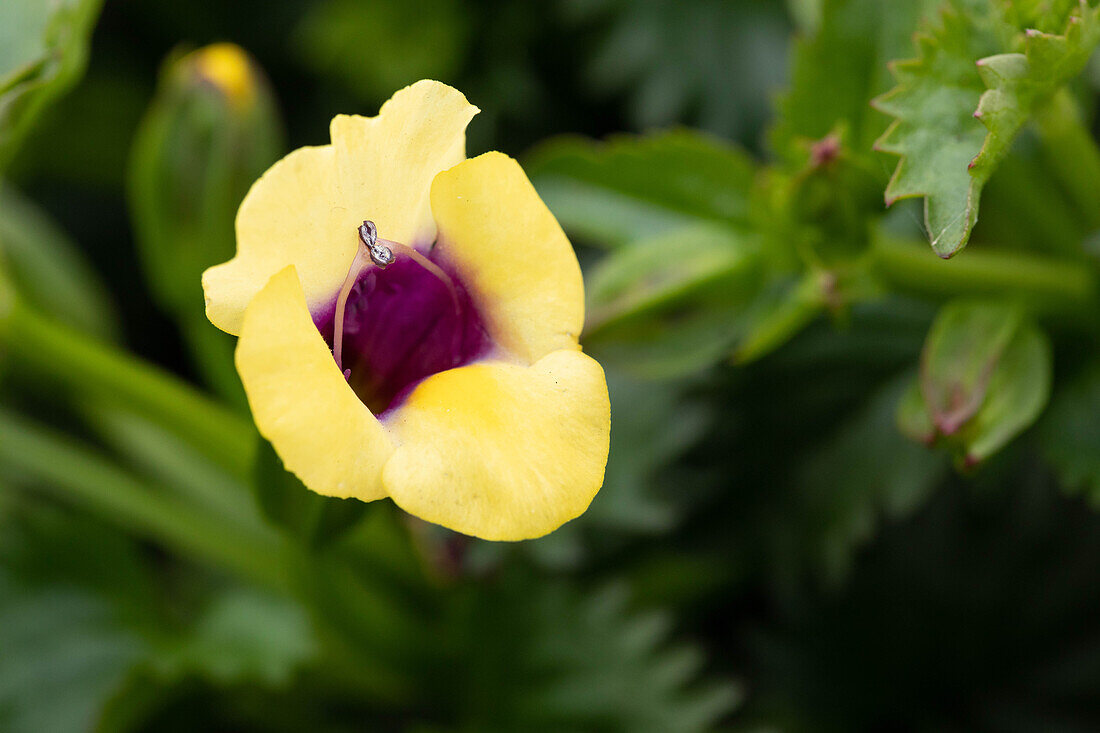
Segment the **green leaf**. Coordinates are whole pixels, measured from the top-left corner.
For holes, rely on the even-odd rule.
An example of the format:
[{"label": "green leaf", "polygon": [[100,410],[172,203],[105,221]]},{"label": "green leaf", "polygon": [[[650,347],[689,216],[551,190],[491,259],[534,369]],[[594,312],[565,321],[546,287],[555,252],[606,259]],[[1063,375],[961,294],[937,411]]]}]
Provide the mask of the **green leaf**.
[{"label": "green leaf", "polygon": [[607,248],[703,222],[747,226],[750,218],[750,195],[755,175],[755,164],[742,150],[715,138],[685,129],[644,136],[616,136],[603,144],[576,138],[559,138],[543,144],[531,155],[525,166],[539,193],[566,230],[588,243]]},{"label": "green leaf", "polygon": [[71,589],[49,588],[21,594],[7,586],[0,570],[0,645],[5,651],[0,657],[0,728],[11,733],[91,730],[101,709],[121,686],[144,650],[141,640],[117,621],[108,605],[90,593]]},{"label": "green leaf", "polygon": [[1032,324],[1025,323],[1008,345],[990,379],[988,395],[981,409],[960,435],[968,449],[963,460],[969,465],[982,461],[1000,449],[1035,421],[1048,402],[1051,388],[1051,345],[1045,334]]},{"label": "green leaf", "polygon": [[157,632],[157,605],[151,574],[133,542],[99,524],[73,514],[22,505],[0,522],[0,652],[0,729],[14,733],[45,731],[92,730],[106,703],[121,689],[131,671],[150,653],[152,638]]},{"label": "green leaf", "polygon": [[804,501],[803,514],[811,524],[804,533],[817,546],[812,554],[823,564],[827,575],[834,580],[844,577],[849,570],[855,550],[873,536],[883,518],[897,519],[908,515],[922,504],[945,473],[948,466],[942,456],[907,441],[894,424],[895,407],[909,380],[896,379],[875,393],[867,406],[841,426],[807,457],[797,470],[795,482]]},{"label": "green leaf", "polygon": [[759,293],[744,312],[745,327],[740,340],[733,351],[732,358],[736,364],[745,364],[760,359],[786,343],[821,314],[825,307],[821,279],[815,274],[810,274],[800,279],[777,278]]},{"label": "green leaf", "polygon": [[575,0],[567,4],[575,16],[598,16],[606,22],[579,31],[596,40],[596,51],[584,70],[588,86],[617,102],[625,98],[626,113],[634,129],[648,129],[686,123],[726,137],[745,139],[769,116],[770,94],[783,81],[789,32],[778,2],[730,2],[726,0],[611,0],[579,2]]},{"label": "green leaf", "polygon": [[977,219],[978,197],[988,175],[972,177],[969,165],[984,143],[986,130],[973,116],[984,88],[975,61],[1001,50],[1011,32],[992,0],[950,0],[944,7],[938,23],[917,38],[918,58],[892,64],[899,86],[873,101],[877,109],[897,118],[875,144],[877,149],[902,156],[886,190],[887,205],[904,198],[925,196],[925,225],[934,251],[943,258],[951,256],[964,246]]},{"label": "green leaf", "polygon": [[293,45],[298,57],[321,78],[339,80],[362,99],[373,101],[387,98],[393,91],[423,78],[451,80],[464,60],[470,38],[469,17],[459,0],[406,0],[396,3],[363,3],[356,0],[323,0],[309,5],[295,31]]},{"label": "green leaf", "polygon": [[[897,119],[875,145],[881,150],[902,156],[885,194],[888,204],[905,197],[925,196],[925,223],[933,249],[942,257],[950,257],[964,247],[978,218],[980,192],[1026,121],[1063,85],[1080,73],[1100,39],[1100,9],[1091,9],[1087,3],[1013,4],[996,0],[952,0],[929,35],[918,37],[919,58],[894,65],[898,87],[875,100],[876,107]],[[1064,28],[1062,35],[1022,28],[1019,24]]]},{"label": "green leaf", "polygon": [[285,470],[281,461],[269,443],[261,438],[255,465],[254,486],[257,500],[265,516],[274,524],[312,547],[316,548],[335,542],[362,519],[367,509],[366,503],[353,499],[344,499],[322,496],[310,490],[293,474]]},{"label": "green leaf", "polygon": [[908,433],[926,443],[938,436],[951,447],[962,464],[969,467],[986,459],[1035,421],[1049,398],[1051,379],[1051,347],[1044,333],[1026,318],[1019,307],[992,302],[956,301],[944,307],[931,328],[922,355],[919,381],[921,397],[933,432],[928,436],[927,425],[918,416],[911,397],[902,402],[899,419]]},{"label": "green leaf", "polygon": [[[983,182],[988,179],[1022,127],[1038,108],[1048,102],[1053,94],[1082,71],[1100,40],[1100,8],[1092,9],[1082,0],[1073,15],[1068,15],[1064,32],[1060,35],[1030,29],[1025,32],[1023,53],[1008,53],[981,59],[978,64],[981,77],[988,89],[982,96],[975,116],[989,129],[984,144],[970,165],[970,174],[973,179]],[[1045,20],[1051,21],[1049,11]]]},{"label": "green leaf", "polygon": [[463,724],[459,730],[559,732],[652,730],[673,733],[712,730],[717,721],[737,706],[741,690],[732,683],[700,679],[704,658],[696,648],[669,643],[670,619],[661,613],[632,610],[625,586],[607,585],[585,593],[561,582],[508,570],[503,581],[469,588],[468,603],[460,605],[455,627],[464,643],[457,657],[466,668],[447,677],[445,693],[456,700]]},{"label": "green leaf", "polygon": [[38,0],[6,0],[0,7],[0,170],[8,163],[22,137],[44,107],[73,84],[85,66],[91,32],[103,0],[60,0],[53,2]]},{"label": "green leaf", "polygon": [[620,248],[603,259],[590,275],[588,289],[589,324],[584,340],[596,352],[639,376],[666,378],[686,374],[707,367],[730,352],[739,337],[738,316],[757,293],[762,267],[759,250],[744,238],[726,230],[710,226],[696,226]]},{"label": "green leaf", "polygon": [[317,644],[307,615],[301,607],[284,598],[244,588],[228,590],[214,597],[188,634],[180,638],[176,649],[160,657],[155,663],[159,674],[172,678],[191,673],[198,673],[223,686],[249,680],[272,686],[286,686],[296,669],[317,654]]}]

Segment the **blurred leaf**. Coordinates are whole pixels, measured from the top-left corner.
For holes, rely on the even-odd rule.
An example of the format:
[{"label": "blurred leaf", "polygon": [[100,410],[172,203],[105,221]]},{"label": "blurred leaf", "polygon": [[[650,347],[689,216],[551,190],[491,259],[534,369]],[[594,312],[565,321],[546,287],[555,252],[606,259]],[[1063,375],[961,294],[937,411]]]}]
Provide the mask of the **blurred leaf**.
[{"label": "blurred leaf", "polygon": [[596,333],[619,321],[642,317],[666,307],[697,289],[706,287],[712,283],[741,273],[753,264],[753,249],[745,244],[743,240],[717,228],[696,227],[665,236],[651,237],[605,256],[590,275],[589,292],[589,334]]},{"label": "blurred leaf", "polygon": [[668,378],[708,367],[730,351],[739,338],[738,316],[757,293],[762,267],[758,249],[731,231],[709,226],[697,226],[649,239],[614,251],[603,259],[590,275],[588,289],[589,329],[583,339],[595,352],[637,375]]},{"label": "blurred leaf", "polygon": [[1057,386],[1049,408],[1044,414],[1038,426],[1039,443],[1045,457],[1057,472],[1064,488],[1071,493],[1081,492],[1095,505],[1100,505],[1100,444],[1100,368],[1093,364],[1086,368],[1071,381]]},{"label": "blurred leaf", "polygon": [[812,33],[816,31],[821,21],[823,0],[788,0],[787,3],[789,12],[793,18],[798,29],[805,33]]},{"label": "blurred leaf", "polygon": [[[0,523],[0,649],[0,726],[6,731],[98,730],[97,720],[110,720],[109,731],[122,720],[147,714],[188,680],[199,676],[224,686],[251,682],[274,687],[286,686],[293,672],[316,654],[316,645],[306,612],[288,600],[248,589],[231,587],[214,592],[195,615],[182,603],[170,609],[137,545],[124,535],[76,514],[60,512],[25,503],[15,515]],[[126,711],[120,693],[135,698]],[[143,694],[135,695],[130,687],[140,683]],[[190,590],[206,594],[201,585]]]},{"label": "blurred leaf", "polygon": [[704,658],[693,646],[669,644],[670,622],[663,614],[631,611],[625,589],[615,584],[584,594],[568,585],[512,572],[501,582],[472,589],[455,629],[468,629],[467,642],[475,648],[461,647],[460,657],[469,667],[440,681],[457,702],[463,730],[492,731],[661,731],[670,733],[709,730],[738,703],[740,692],[734,684],[699,680]]},{"label": "blurred leaf", "polygon": [[[615,0],[603,3],[589,3],[589,15],[601,15],[603,38],[586,71],[592,87],[605,95],[626,94],[629,115],[636,130],[687,122],[716,134],[747,140],[768,116],[769,92],[784,79],[787,30],[779,3],[733,2],[726,0],[695,0],[687,4],[673,0]],[[572,2],[574,10],[582,2]]]},{"label": "blurred leaf", "polygon": [[184,673],[201,674],[221,686],[249,680],[275,687],[287,685],[296,669],[315,655],[317,646],[308,617],[303,609],[286,599],[242,588],[228,590],[214,597],[188,635],[180,639],[176,650],[156,661],[160,674],[172,677]]},{"label": "blurred leaf", "polygon": [[668,232],[692,223],[707,222],[746,226],[750,217],[750,194],[755,175],[755,164],[744,152],[720,140],[686,130],[677,130],[643,137],[617,136],[604,143],[562,137],[543,144],[530,157],[525,167],[541,196],[565,228],[588,243],[608,247]]},{"label": "blurred leaf", "polygon": [[609,389],[616,413],[616,428],[613,432],[611,451],[603,487],[580,523],[599,528],[600,533],[607,530],[654,532],[667,529],[685,508],[682,501],[676,500],[665,492],[657,474],[690,446],[706,429],[711,415],[708,407],[686,396],[686,385],[633,379],[613,371],[608,374]]},{"label": "blurred leaf", "polygon": [[47,215],[9,186],[0,186],[0,258],[13,285],[23,298],[46,314],[73,327],[102,338],[112,339],[118,334],[114,310],[107,291],[76,245]]},{"label": "blurred leaf", "polygon": [[[1051,351],[1047,337],[1015,307],[996,303],[957,301],[944,307],[930,330],[922,357],[919,383],[925,409],[936,433],[951,445],[964,465],[974,465],[996,452],[1036,419],[1049,398],[1051,378]],[[908,405],[904,422],[914,434],[920,433],[921,425]]]},{"label": "blurred leaf", "polygon": [[[7,171],[11,179],[29,187],[44,188],[47,193],[57,184],[79,187],[85,195],[94,194],[94,198],[85,203],[84,196],[65,202],[66,207],[76,205],[83,211],[91,207],[108,205],[110,222],[82,220],[80,238],[86,246],[102,236],[114,237],[130,213],[118,208],[117,192],[125,186],[126,169],[134,135],[152,94],[151,68],[144,64],[126,63],[121,67],[104,63],[103,53],[92,59],[87,72],[72,89],[50,106],[33,126]],[[97,218],[105,213],[97,211]],[[110,199],[99,198],[108,194]]]},{"label": "blurred leaf", "polygon": [[999,450],[1036,420],[1048,403],[1051,387],[1051,345],[1045,334],[1033,324],[1025,323],[1007,347],[990,379],[988,395],[982,408],[960,434],[967,446],[966,463],[980,462]]},{"label": "blurred leaf", "polygon": [[910,52],[912,36],[920,20],[940,6],[942,0],[896,0],[886,3],[876,0],[798,0],[795,7],[807,6],[806,12],[820,18],[812,33],[796,42],[790,88],[779,100],[779,118],[769,136],[770,145],[783,159],[800,161],[805,154],[806,142],[820,139],[833,132],[842,131],[849,147],[859,156],[869,155],[872,142],[887,126],[887,118],[867,105],[870,98],[887,90],[890,85],[886,62]]},{"label": "blurred leaf", "polygon": [[77,731],[92,730],[101,709],[121,686],[144,650],[141,640],[119,624],[108,606],[92,594],[71,589],[49,588],[22,594],[7,585],[0,570],[0,646],[5,651],[0,657],[0,727],[12,733],[40,733],[44,731]]},{"label": "blurred leaf", "polygon": [[760,359],[783,345],[819,316],[826,306],[822,278],[814,273],[801,279],[777,278],[759,293],[744,313],[743,318],[746,325],[740,341],[732,352],[733,363],[744,364]]},{"label": "blurred leaf", "polygon": [[359,2],[355,0],[323,0],[309,6],[297,29],[295,44],[298,55],[319,77],[340,79],[363,100],[373,101],[388,98],[394,91],[423,78],[451,80],[464,60],[469,35],[468,14],[458,0],[404,0],[400,2]]},{"label": "blurred leaf", "polygon": [[281,461],[269,443],[261,438],[255,465],[254,486],[257,500],[266,518],[274,524],[314,548],[335,542],[362,519],[368,506],[357,499],[345,499],[323,496],[311,491],[293,474],[285,470]]},{"label": "blurred leaf", "polygon": [[909,381],[908,377],[892,382],[875,394],[868,406],[842,425],[800,465],[794,480],[805,499],[804,514],[814,525],[805,535],[818,543],[818,558],[833,581],[847,576],[855,550],[873,537],[883,517],[893,520],[909,515],[925,501],[945,473],[946,461],[939,455],[923,446],[911,444],[895,427],[894,414],[899,398]]},{"label": "blurred leaf", "polygon": [[89,40],[102,0],[6,0],[0,7],[0,170],[8,163],[22,137],[44,107],[69,87],[82,72],[86,62]]},{"label": "blurred leaf", "polygon": [[260,528],[263,522],[247,483],[227,474],[185,441],[156,423],[125,408],[102,401],[82,400],[83,412],[104,442],[116,449],[124,462],[159,486],[165,487],[208,507],[220,516],[228,518],[252,529]]},{"label": "blurred leaf", "polygon": [[149,655],[155,626],[155,606],[151,574],[140,558],[133,543],[95,523],[55,511],[36,510],[0,521],[0,650],[0,729],[14,733],[25,732],[92,730],[105,704],[121,688],[133,668]]}]

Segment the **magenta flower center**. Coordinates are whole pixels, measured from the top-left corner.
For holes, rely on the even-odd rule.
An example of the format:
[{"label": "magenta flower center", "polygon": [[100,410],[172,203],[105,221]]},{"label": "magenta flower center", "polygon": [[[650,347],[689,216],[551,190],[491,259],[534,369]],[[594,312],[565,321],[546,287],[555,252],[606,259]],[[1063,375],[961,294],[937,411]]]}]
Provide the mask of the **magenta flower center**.
[{"label": "magenta flower center", "polygon": [[[348,295],[343,317],[341,365],[353,390],[366,406],[377,416],[397,407],[419,382],[436,373],[468,364],[485,355],[492,347],[483,321],[461,280],[429,255],[425,256],[409,247],[391,242],[385,242],[393,250],[393,261],[384,267],[368,262],[358,274]],[[318,328],[332,349],[337,303],[335,299],[327,311],[313,318]]]}]

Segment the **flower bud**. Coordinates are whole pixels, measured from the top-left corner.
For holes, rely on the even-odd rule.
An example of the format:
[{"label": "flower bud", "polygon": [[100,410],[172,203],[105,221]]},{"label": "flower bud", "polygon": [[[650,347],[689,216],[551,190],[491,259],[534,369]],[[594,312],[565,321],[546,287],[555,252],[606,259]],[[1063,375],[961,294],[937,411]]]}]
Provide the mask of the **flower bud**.
[{"label": "flower bud", "polygon": [[1051,354],[1049,342],[1044,333],[1026,317],[1020,307],[992,302],[960,301],[949,304],[942,309],[928,335],[922,355],[917,390],[910,390],[898,411],[899,426],[905,434],[927,443],[941,442],[949,447],[962,467],[971,467],[993,454],[1031,424],[1043,409],[1049,397],[1051,377]]},{"label": "flower bud", "polygon": [[281,132],[269,86],[255,63],[237,45],[219,43],[167,60],[154,99],[139,129],[132,154],[128,189],[133,220],[150,289],[162,307],[179,318],[203,313],[201,274],[208,266],[232,257],[235,251],[234,216],[251,183],[277,158],[282,149]]}]

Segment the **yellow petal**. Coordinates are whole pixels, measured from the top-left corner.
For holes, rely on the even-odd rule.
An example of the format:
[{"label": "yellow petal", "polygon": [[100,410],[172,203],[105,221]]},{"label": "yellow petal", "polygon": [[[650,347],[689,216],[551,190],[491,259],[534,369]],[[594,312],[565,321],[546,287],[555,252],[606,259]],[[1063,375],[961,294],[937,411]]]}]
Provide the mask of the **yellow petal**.
[{"label": "yellow petal", "polygon": [[310,306],[318,306],[336,290],[345,276],[356,247],[354,214],[338,204],[333,146],[300,148],[279,161],[254,183],[239,209],[236,222],[238,252],[234,259],[209,269],[203,275],[207,316],[214,325],[232,334],[239,334],[244,310],[253,297],[275,273],[292,263],[296,267]]},{"label": "yellow petal", "polygon": [[610,409],[606,382],[600,365],[579,351],[555,351],[528,367],[497,362],[480,363],[439,373],[422,382],[387,423],[399,446],[382,471],[386,490],[403,509],[426,520],[466,534],[494,540],[519,540],[542,536],[584,512],[601,485],[609,447]]},{"label": "yellow petal", "polygon": [[470,159],[437,176],[432,186],[432,209],[439,228],[439,239],[432,254],[458,271],[482,313],[495,342],[530,364],[559,349],[575,349],[584,318],[583,282],[577,259],[562,229],[540,198],[516,161],[495,151]]},{"label": "yellow petal", "polygon": [[380,423],[355,395],[342,376],[309,313],[295,268],[291,266],[274,275],[246,309],[236,353],[236,362],[259,432],[271,442],[287,469],[296,474],[307,487],[320,494],[369,501],[386,496],[381,481],[381,471],[394,446]]},{"label": "yellow petal", "polygon": [[424,80],[397,92],[381,109],[378,117],[339,115],[332,120],[330,131],[335,150],[341,201],[362,213],[358,219],[373,219],[381,237],[413,246],[427,246],[435,240],[436,230],[430,207],[431,182],[438,173],[457,164],[465,158],[465,128],[478,111],[459,91],[438,82]]},{"label": "yellow petal", "polygon": [[464,159],[465,127],[477,111],[460,92],[437,82],[421,81],[396,93],[375,118],[337,116],[331,124],[332,145],[296,150],[272,167],[252,187],[238,211],[236,226],[238,251],[235,259],[207,270],[203,278],[208,317],[219,329],[238,334],[245,307],[273,274],[292,263],[297,269],[309,308],[314,311],[330,304],[339,290],[358,245],[357,227],[365,218],[375,221],[382,237],[410,244],[428,244],[436,235],[429,204],[432,177]]}]

